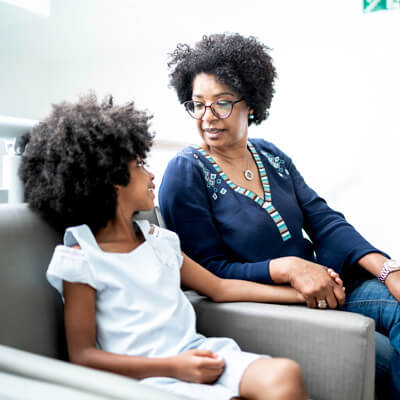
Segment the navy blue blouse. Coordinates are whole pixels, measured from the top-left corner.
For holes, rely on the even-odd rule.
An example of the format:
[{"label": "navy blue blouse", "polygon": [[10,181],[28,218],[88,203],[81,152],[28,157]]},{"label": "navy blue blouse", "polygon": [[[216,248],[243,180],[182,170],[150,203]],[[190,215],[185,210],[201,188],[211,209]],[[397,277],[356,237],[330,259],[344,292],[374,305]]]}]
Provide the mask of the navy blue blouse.
[{"label": "navy blue blouse", "polygon": [[[258,167],[264,190],[264,198],[260,198],[256,194],[233,183],[210,156],[201,147],[187,147],[179,153],[169,162],[159,190],[159,204],[167,227],[179,235],[183,251],[199,263],[220,277],[272,283],[269,271],[269,260],[285,256],[295,256],[314,261],[334,269],[340,273],[344,266],[356,264],[358,259],[370,252],[381,252],[363,238],[345,219],[342,214],[331,209],[321,197],[307,185],[290,158],[271,143],[260,139],[250,139],[247,144]],[[304,235],[303,229],[308,235]]]}]

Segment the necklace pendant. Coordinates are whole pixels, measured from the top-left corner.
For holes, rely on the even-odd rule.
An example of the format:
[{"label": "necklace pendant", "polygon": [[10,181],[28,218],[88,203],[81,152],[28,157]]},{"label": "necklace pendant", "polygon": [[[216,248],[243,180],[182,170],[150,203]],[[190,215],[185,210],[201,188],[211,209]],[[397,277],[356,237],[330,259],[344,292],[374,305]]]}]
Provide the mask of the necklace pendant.
[{"label": "necklace pendant", "polygon": [[254,179],[254,175],[252,171],[248,169],[247,168],[244,172],[244,174],[245,178],[249,181],[252,181]]}]

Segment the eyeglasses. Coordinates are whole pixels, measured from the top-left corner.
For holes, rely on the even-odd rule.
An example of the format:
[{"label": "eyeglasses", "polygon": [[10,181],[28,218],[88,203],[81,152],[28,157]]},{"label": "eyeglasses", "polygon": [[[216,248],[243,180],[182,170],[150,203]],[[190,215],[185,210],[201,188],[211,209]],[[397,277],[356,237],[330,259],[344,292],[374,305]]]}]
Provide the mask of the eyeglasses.
[{"label": "eyeglasses", "polygon": [[191,117],[195,119],[200,120],[204,117],[206,110],[209,107],[214,115],[219,119],[226,119],[231,115],[234,105],[239,102],[243,100],[243,99],[233,101],[225,100],[218,100],[208,105],[205,104],[199,101],[190,100],[183,103],[188,113]]}]

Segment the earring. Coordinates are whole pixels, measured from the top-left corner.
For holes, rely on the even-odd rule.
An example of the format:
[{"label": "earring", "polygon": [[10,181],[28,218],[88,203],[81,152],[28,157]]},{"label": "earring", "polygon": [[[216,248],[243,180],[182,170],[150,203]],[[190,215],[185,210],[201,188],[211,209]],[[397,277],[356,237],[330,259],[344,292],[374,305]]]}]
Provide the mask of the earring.
[{"label": "earring", "polygon": [[250,120],[254,120],[254,118],[255,118],[253,113],[251,114],[249,114],[249,118]]}]

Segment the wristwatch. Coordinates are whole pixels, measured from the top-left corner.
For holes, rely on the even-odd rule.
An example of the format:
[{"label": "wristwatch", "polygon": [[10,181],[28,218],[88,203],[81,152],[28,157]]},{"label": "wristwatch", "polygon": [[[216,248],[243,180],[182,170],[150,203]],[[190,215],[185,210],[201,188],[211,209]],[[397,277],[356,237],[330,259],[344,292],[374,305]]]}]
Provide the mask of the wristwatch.
[{"label": "wristwatch", "polygon": [[400,269],[400,261],[398,261],[390,259],[385,262],[384,263],[382,269],[378,278],[382,283],[384,283],[386,279],[391,272],[399,271]]}]

